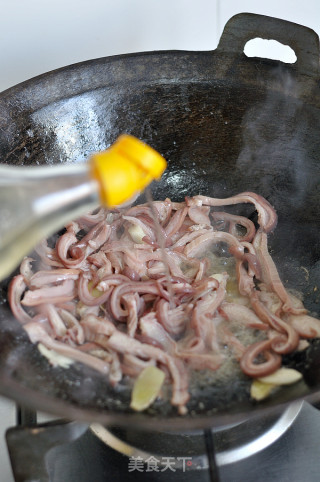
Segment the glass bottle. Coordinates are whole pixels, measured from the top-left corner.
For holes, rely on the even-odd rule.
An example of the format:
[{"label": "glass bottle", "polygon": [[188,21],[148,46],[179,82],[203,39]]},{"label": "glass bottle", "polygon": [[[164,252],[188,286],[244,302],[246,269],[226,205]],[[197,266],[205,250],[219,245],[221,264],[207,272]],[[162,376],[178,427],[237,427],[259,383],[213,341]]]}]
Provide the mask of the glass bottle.
[{"label": "glass bottle", "polygon": [[123,135],[106,151],[92,155],[88,162],[69,165],[60,165],[40,167],[11,167],[7,165],[0,165],[0,280],[8,276],[24,257],[39,241],[60,229],[68,222],[101,205],[111,208],[125,203],[144,189],[152,180],[160,178],[166,167],[166,163],[162,156],[145,144],[132,136]]}]

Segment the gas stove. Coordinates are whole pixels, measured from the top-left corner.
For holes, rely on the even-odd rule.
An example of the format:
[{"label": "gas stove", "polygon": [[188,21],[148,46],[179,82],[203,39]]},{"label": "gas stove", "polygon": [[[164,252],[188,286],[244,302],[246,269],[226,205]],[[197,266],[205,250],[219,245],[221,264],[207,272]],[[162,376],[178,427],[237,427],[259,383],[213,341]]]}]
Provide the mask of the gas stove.
[{"label": "gas stove", "polygon": [[317,409],[305,402],[294,402],[282,414],[257,417],[238,424],[208,431],[178,433],[172,432],[147,432],[117,427],[105,427],[95,424],[89,426],[82,423],[60,420],[42,424],[36,424],[35,414],[21,410],[17,426],[9,429],[6,436],[15,482],[31,481],[69,482],[75,480],[79,482],[101,482],[117,480],[142,482],[154,480],[202,482],[209,481],[234,482],[240,481],[253,482],[270,482],[275,480],[282,482],[319,481],[320,461],[320,413]]}]

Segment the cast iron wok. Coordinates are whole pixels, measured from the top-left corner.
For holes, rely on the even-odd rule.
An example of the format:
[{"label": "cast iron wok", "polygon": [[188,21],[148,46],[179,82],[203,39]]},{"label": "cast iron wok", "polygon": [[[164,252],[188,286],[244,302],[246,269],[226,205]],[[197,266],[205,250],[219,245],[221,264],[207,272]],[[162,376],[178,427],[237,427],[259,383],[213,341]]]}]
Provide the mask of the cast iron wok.
[{"label": "cast iron wok", "polygon": [[[171,198],[177,200],[199,193],[223,198],[244,191],[254,191],[266,197],[276,209],[279,216],[278,226],[270,238],[270,247],[285,285],[303,292],[306,308],[319,316],[320,270],[320,134],[319,39],[314,32],[304,27],[277,19],[242,13],[231,19],[226,26],[217,49],[212,52],[151,52],[98,59],[66,67],[29,80],[0,94],[0,148],[1,162],[16,165],[25,165],[71,162],[87,158],[91,152],[104,149],[122,133],[130,133],[144,140],[162,153],[170,164],[160,183],[154,185],[152,191],[155,199]],[[102,376],[86,367],[75,364],[68,369],[54,368],[40,354],[10,313],[6,300],[8,280],[1,284],[0,341],[0,393],[31,407],[69,418],[112,424],[167,429],[192,429],[229,423],[268,410],[282,410],[287,403],[302,397],[313,403],[320,401],[320,342],[316,339],[306,351],[285,358],[284,363],[304,372],[304,381],[279,392],[273,397],[258,404],[251,401],[249,395],[250,380],[235,377],[211,386],[205,383],[192,395],[187,416],[179,417],[169,403],[156,402],[152,408],[141,414],[132,413],[128,407],[128,393],[123,385],[114,390]],[[292,46],[298,58],[294,65],[258,58],[247,58],[243,52],[244,44],[254,37],[271,38]],[[254,216],[254,212],[246,207],[244,214]]]}]

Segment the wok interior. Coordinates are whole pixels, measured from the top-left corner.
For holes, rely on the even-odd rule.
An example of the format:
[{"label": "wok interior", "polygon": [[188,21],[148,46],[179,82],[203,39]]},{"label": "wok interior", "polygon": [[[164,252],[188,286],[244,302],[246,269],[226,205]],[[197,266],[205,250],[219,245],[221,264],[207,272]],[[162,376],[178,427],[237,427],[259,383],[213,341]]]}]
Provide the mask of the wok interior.
[{"label": "wok interior", "polygon": [[[6,135],[2,134],[0,148],[6,163],[27,165],[76,161],[87,157],[92,152],[106,148],[122,133],[126,132],[141,138],[160,152],[170,163],[161,181],[152,185],[153,199],[170,199],[177,201],[196,194],[225,197],[244,191],[254,191],[267,198],[277,211],[279,218],[277,229],[269,237],[271,251],[285,285],[303,293],[305,306],[317,315],[320,282],[319,189],[319,108],[314,102],[302,100],[293,87],[288,89],[288,74],[282,72],[276,62],[259,62],[276,81],[274,89],[263,82],[247,82],[238,74],[216,79],[211,57],[210,75],[195,78],[194,71],[208,64],[208,57],[197,67],[195,58],[191,76],[184,73],[190,69],[183,54],[172,53],[169,62],[172,74],[167,78],[168,64],[161,79],[161,55],[158,54],[159,81],[149,81],[146,73],[143,80],[83,90],[65,98],[63,86],[50,98],[50,81],[54,81],[54,73],[5,94],[3,103],[21,106],[4,120]],[[100,374],[76,364],[67,370],[51,367],[28,340],[22,329],[12,317],[5,302],[7,281],[2,284],[0,323],[0,366],[3,392],[38,408],[45,401],[47,409],[62,415],[98,419],[120,423],[124,420],[139,424],[154,418],[176,418],[176,411],[167,403],[157,402],[145,414],[130,414],[129,418],[121,418],[121,414],[128,412],[128,392],[123,385],[113,390]],[[209,417],[214,424],[220,415],[244,413],[276,405],[319,390],[318,347],[315,341],[307,353],[287,358],[286,363],[304,370],[306,381],[286,389],[258,406],[252,404],[248,397],[250,382],[244,378],[232,380],[212,386],[203,385],[189,403],[189,417],[197,422]],[[48,82],[48,99],[39,107],[25,101],[28,91],[36,88],[37,81],[41,88]],[[134,58],[136,68],[148,62],[148,58],[129,56],[128,63]],[[253,215],[253,207],[239,206],[238,214]],[[94,80],[95,71],[95,63],[82,68],[91,72]],[[249,76],[255,72],[253,61],[248,62]],[[72,83],[74,73],[66,71]]]}]

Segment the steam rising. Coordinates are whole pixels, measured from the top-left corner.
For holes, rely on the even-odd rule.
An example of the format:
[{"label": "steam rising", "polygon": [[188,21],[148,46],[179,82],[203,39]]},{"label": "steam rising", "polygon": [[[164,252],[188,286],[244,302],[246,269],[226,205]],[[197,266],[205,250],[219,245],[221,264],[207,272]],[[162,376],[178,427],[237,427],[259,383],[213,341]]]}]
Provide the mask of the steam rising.
[{"label": "steam rising", "polygon": [[243,148],[237,161],[237,166],[240,171],[245,172],[249,180],[255,179],[259,187],[258,192],[279,205],[289,201],[291,205],[303,204],[310,174],[306,160],[307,156],[304,139],[305,129],[303,103],[298,96],[298,89],[295,79],[289,74],[280,69],[274,70],[274,89],[267,89],[265,100],[247,111],[242,123]]}]

